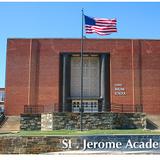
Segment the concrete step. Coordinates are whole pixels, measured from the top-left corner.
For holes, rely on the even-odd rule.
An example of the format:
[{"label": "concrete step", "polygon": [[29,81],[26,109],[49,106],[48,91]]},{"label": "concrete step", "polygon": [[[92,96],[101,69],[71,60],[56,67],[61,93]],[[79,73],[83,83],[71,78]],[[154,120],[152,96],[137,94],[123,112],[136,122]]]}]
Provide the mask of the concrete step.
[{"label": "concrete step", "polygon": [[147,115],[146,119],[147,117],[147,128],[150,129],[160,129],[160,115]]},{"label": "concrete step", "polygon": [[20,129],[20,116],[9,116],[5,117],[7,118],[4,124],[1,126],[0,131],[1,132],[8,131],[6,132],[11,131],[19,131]]}]

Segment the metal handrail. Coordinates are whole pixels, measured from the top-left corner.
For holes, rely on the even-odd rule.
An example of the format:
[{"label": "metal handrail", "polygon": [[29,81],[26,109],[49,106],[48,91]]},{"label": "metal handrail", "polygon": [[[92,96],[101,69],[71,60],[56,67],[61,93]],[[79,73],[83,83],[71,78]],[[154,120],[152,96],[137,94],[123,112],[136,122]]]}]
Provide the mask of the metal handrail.
[{"label": "metal handrail", "polygon": [[133,105],[131,104],[120,104],[112,103],[111,106],[111,111],[114,112],[122,112],[126,113],[139,112],[143,112],[143,106],[140,104]]},{"label": "metal handrail", "polygon": [[[35,114],[48,113],[59,112],[59,109],[57,108],[62,108],[62,106],[55,103],[56,104],[50,105],[24,105],[24,114]],[[139,112],[143,112],[143,106],[141,105],[135,105],[127,104],[123,104],[111,103],[113,104],[108,104],[107,107],[108,108],[110,109],[106,111],[109,112],[117,112],[128,113]]]},{"label": "metal handrail", "polygon": [[57,109],[57,105],[56,104],[54,105],[24,105],[24,112],[22,113],[27,114],[35,114],[48,113],[57,112],[58,110]]}]

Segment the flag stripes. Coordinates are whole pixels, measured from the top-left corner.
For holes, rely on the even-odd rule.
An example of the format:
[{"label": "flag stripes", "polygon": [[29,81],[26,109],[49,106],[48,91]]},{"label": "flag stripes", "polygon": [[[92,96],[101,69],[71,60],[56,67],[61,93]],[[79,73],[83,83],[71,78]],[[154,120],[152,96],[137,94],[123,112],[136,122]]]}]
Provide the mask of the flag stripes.
[{"label": "flag stripes", "polygon": [[114,32],[117,32],[117,21],[116,19],[112,19],[98,18],[92,18],[85,15],[84,14],[85,18],[85,30],[87,34],[98,33],[96,34],[103,35],[108,35]]}]

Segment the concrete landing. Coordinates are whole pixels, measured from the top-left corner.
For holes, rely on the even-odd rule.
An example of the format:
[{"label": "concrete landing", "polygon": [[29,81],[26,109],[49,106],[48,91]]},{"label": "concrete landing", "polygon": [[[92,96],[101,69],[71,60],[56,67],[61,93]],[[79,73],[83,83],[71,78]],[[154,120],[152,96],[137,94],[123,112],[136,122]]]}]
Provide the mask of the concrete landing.
[{"label": "concrete landing", "polygon": [[4,124],[1,126],[0,131],[0,132],[4,132],[19,131],[20,129],[20,116],[7,116],[7,118]]},{"label": "concrete landing", "polygon": [[160,115],[148,115],[146,116],[147,120],[147,128],[150,129],[160,129]]}]

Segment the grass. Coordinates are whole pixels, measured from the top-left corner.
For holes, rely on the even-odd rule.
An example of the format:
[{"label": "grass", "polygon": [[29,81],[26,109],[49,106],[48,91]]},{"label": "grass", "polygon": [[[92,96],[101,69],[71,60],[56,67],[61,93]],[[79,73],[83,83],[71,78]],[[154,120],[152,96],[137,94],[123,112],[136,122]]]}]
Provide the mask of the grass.
[{"label": "grass", "polygon": [[89,130],[85,131],[73,130],[62,130],[46,131],[21,131],[17,133],[13,133],[10,135],[21,136],[68,136],[72,135],[73,136],[90,135],[122,135],[120,134],[127,135],[134,135],[138,134],[143,135],[160,135],[160,131],[156,130],[149,130],[135,129],[132,129],[128,130]]}]

